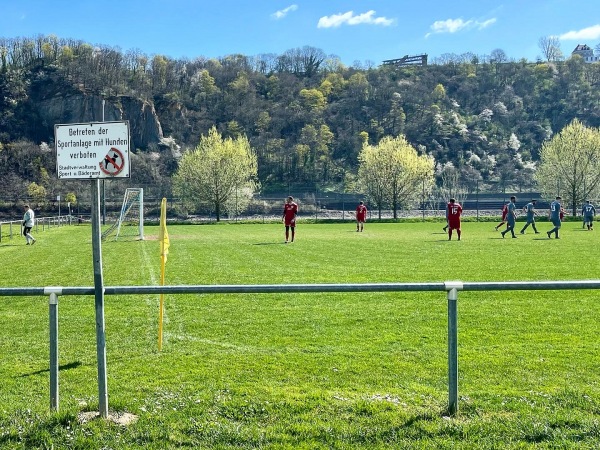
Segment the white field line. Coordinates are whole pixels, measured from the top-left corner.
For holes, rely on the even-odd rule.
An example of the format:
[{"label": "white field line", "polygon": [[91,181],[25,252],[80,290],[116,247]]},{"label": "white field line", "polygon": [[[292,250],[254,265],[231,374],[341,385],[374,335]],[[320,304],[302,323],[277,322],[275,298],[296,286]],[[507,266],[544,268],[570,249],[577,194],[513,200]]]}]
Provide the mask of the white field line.
[{"label": "white field line", "polygon": [[[141,242],[142,248],[144,278],[150,278],[151,285],[158,285],[158,277],[154,270],[156,265],[152,263],[146,247],[145,242]],[[149,310],[155,312],[149,314],[149,322],[158,324],[159,310],[159,297],[147,296],[144,299],[149,308]],[[164,324],[168,323],[167,308],[164,308],[163,314]],[[154,329],[154,327],[150,327],[150,329]]]}]

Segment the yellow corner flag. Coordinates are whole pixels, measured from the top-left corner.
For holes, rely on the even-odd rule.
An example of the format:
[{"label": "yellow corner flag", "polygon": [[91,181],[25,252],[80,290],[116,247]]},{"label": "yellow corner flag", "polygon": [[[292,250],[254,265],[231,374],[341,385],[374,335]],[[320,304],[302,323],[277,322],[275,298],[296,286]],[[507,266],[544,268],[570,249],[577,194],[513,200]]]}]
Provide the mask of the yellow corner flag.
[{"label": "yellow corner flag", "polygon": [[[166,198],[163,198],[161,204],[161,209],[160,226],[159,237],[161,248],[160,252],[161,256],[161,269],[164,269],[164,265],[167,261],[167,257],[170,244],[168,232],[166,226],[166,210],[167,202]],[[164,270],[161,270],[161,275],[164,275]],[[164,285],[164,278],[162,281]]]},{"label": "yellow corner flag", "polygon": [[[170,244],[169,237],[166,225],[166,206],[167,202],[166,198],[163,198],[161,204],[160,228],[159,233],[161,264],[161,271],[160,282],[161,286],[164,286],[165,276],[165,266]],[[164,298],[164,294],[160,293],[160,300],[159,323],[158,351],[162,350],[163,326]]]}]

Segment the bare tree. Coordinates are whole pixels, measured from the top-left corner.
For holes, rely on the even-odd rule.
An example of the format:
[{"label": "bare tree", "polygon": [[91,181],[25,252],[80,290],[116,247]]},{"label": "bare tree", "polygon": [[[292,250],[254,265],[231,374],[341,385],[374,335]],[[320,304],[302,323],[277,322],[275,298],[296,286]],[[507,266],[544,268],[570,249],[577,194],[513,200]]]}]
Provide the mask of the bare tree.
[{"label": "bare tree", "polygon": [[490,55],[491,61],[491,62],[498,63],[503,63],[508,62],[508,58],[504,50],[498,48],[493,50],[492,51]]},{"label": "bare tree", "polygon": [[277,64],[278,71],[283,72],[290,72],[299,75],[310,77],[314,75],[318,72],[321,65],[327,58],[325,53],[320,49],[308,46],[288,50],[278,57]]},{"label": "bare tree", "polygon": [[562,51],[560,47],[560,39],[556,36],[544,36],[539,39],[538,44],[539,47],[547,61],[558,61],[563,59],[563,55]]}]

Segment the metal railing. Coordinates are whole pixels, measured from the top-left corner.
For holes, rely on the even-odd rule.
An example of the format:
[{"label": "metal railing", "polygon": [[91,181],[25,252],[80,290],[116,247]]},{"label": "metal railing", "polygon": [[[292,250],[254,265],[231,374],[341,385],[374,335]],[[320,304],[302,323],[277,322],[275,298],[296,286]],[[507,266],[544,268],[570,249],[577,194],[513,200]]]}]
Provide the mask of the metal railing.
[{"label": "metal railing", "polygon": [[[168,286],[105,286],[104,295],[165,294],[249,294],[355,292],[429,292],[436,291],[447,292],[448,312],[448,414],[455,415],[458,411],[458,291],[575,290],[600,289],[600,280],[585,280],[583,281],[551,281],[473,282],[451,281],[432,283],[377,283],[355,284],[296,284],[274,285],[190,285]],[[15,287],[11,288],[0,288],[0,296],[49,296],[50,360],[50,408],[56,412],[59,407],[58,378],[58,297],[64,295],[95,295],[95,287]]]},{"label": "metal railing", "polygon": [[[32,231],[34,234],[40,231],[45,231],[52,228],[68,225],[77,224],[78,222],[78,218],[72,215],[64,215],[60,216],[40,217],[35,219],[35,224]],[[22,236],[22,220],[17,220],[13,221],[0,221],[0,242],[7,238],[12,240],[13,238]]]}]

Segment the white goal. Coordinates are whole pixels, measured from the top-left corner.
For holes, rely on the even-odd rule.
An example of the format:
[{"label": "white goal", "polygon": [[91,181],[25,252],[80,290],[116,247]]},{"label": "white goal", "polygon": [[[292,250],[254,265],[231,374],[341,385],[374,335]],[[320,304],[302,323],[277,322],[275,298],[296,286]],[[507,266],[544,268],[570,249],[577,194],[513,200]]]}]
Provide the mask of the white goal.
[{"label": "white goal", "polygon": [[116,222],[112,224],[109,228],[102,233],[102,239],[107,239],[113,236],[115,241],[120,237],[135,238],[133,239],[144,240],[144,235],[143,188],[127,188],[124,195],[124,198],[120,214]]}]

